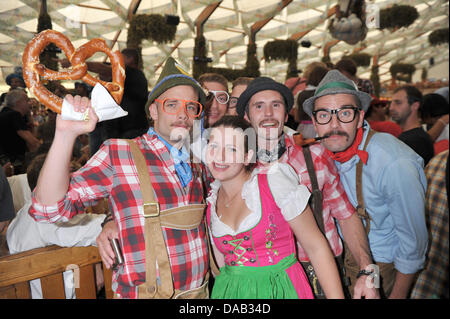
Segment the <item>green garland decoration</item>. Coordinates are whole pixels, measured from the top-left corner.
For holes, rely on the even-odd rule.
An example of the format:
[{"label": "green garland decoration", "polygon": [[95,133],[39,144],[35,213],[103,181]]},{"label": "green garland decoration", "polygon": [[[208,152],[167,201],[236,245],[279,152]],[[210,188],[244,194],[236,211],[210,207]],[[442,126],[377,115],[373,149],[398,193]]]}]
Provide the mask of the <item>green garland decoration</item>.
[{"label": "green garland decoration", "polygon": [[271,41],[266,43],[263,50],[265,59],[268,63],[273,60],[288,61],[289,65],[288,66],[286,79],[293,77],[297,77],[299,73],[297,67],[298,42],[294,40],[289,39],[285,40],[277,40]]},{"label": "green garland decoration", "polygon": [[390,72],[393,78],[410,83],[411,83],[412,79],[412,76],[416,70],[415,66],[413,64],[409,64],[397,63],[390,66]]},{"label": "green garland decoration", "polygon": [[449,43],[449,28],[441,28],[443,29],[438,29],[431,32],[428,38],[430,44],[434,46],[446,43]]},{"label": "green garland decoration", "polygon": [[233,81],[239,77],[260,77],[259,62],[257,58],[257,49],[256,44],[250,43],[247,47],[247,55],[246,66],[242,69],[217,68],[213,67],[208,67],[206,59],[207,55],[206,40],[204,36],[197,36],[195,39],[194,56],[199,58],[196,59],[194,58],[193,69],[193,74],[194,78],[198,78],[200,76],[205,73],[217,73],[222,75],[229,81]]},{"label": "green garland decoration", "polygon": [[130,22],[128,30],[127,47],[130,48],[137,49],[139,53],[139,67],[142,68],[142,49],[141,44],[143,39],[146,39],[154,41],[160,44],[172,42],[175,38],[177,27],[176,25],[170,25],[166,23],[165,17],[159,14],[141,14],[137,15],[134,15]]},{"label": "green garland decoration", "polygon": [[384,28],[392,29],[410,26],[419,17],[419,13],[415,7],[407,5],[394,5],[390,8],[387,8],[380,10],[380,29],[386,29]]},{"label": "green garland decoration", "polygon": [[371,61],[371,57],[369,54],[365,53],[356,53],[346,56],[344,56],[343,59],[349,59],[353,60],[356,64],[358,66],[366,67],[370,66]]}]

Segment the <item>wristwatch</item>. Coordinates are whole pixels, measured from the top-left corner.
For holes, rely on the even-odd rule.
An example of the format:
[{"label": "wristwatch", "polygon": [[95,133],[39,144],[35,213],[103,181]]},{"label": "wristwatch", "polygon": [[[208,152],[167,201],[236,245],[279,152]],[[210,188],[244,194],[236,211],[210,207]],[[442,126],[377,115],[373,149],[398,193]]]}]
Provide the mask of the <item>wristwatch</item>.
[{"label": "wristwatch", "polygon": [[360,270],[357,275],[356,278],[360,278],[362,276],[372,276],[370,275],[374,274],[374,270],[369,271],[367,270]]}]

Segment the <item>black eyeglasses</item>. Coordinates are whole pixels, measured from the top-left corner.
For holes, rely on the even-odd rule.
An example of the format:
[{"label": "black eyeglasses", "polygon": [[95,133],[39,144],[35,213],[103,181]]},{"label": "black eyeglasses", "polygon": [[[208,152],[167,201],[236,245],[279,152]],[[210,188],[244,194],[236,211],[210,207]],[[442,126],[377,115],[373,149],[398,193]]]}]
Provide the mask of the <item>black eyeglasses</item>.
[{"label": "black eyeglasses", "polygon": [[343,123],[348,123],[352,122],[355,118],[360,108],[356,107],[349,106],[347,107],[343,107],[339,109],[330,110],[326,109],[321,109],[313,111],[312,113],[317,124],[323,125],[328,124],[331,120],[333,114],[336,114],[338,120]]}]

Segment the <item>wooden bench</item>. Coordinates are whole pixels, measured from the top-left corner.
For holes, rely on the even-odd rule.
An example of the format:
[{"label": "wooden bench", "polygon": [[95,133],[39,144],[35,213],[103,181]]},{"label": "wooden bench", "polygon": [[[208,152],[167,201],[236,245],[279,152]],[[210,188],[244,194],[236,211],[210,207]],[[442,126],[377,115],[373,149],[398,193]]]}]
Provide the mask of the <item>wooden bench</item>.
[{"label": "wooden bench", "polygon": [[[96,287],[96,279],[94,270],[95,264],[102,262],[97,247],[71,247],[65,248],[53,245],[48,247],[35,249],[16,254],[8,255],[0,257],[0,298],[17,299],[27,299],[31,298],[29,280],[40,279],[41,281],[43,299],[65,299],[65,294],[63,276],[63,272],[69,269],[74,269],[74,278],[79,278],[79,284],[75,284],[76,299],[96,299],[97,288]],[[110,299],[114,296],[111,288],[112,272],[103,266],[106,298]]]}]

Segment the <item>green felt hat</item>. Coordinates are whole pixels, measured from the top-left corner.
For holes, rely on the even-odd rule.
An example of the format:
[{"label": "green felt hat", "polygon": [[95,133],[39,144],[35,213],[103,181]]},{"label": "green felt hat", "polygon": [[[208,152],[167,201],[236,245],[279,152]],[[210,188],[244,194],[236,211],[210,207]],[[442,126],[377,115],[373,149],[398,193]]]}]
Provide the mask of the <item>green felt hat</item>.
[{"label": "green felt hat", "polygon": [[369,106],[372,99],[370,95],[362,91],[359,91],[356,85],[353,81],[349,79],[337,70],[330,70],[321,81],[317,87],[313,96],[307,99],[303,104],[303,108],[305,112],[312,118],[312,112],[314,108],[314,103],[317,98],[327,95],[338,94],[348,94],[353,95],[358,98],[361,103],[361,108],[366,112]]},{"label": "green felt hat", "polygon": [[150,117],[149,111],[149,107],[153,102],[157,98],[167,90],[173,87],[181,85],[187,85],[191,86],[196,89],[199,95],[199,102],[204,106],[206,98],[205,92],[199,83],[191,76],[185,71],[181,65],[177,63],[175,59],[169,56],[166,61],[163,69],[158,80],[153,89],[150,93],[146,104],[145,109],[148,117]]}]

